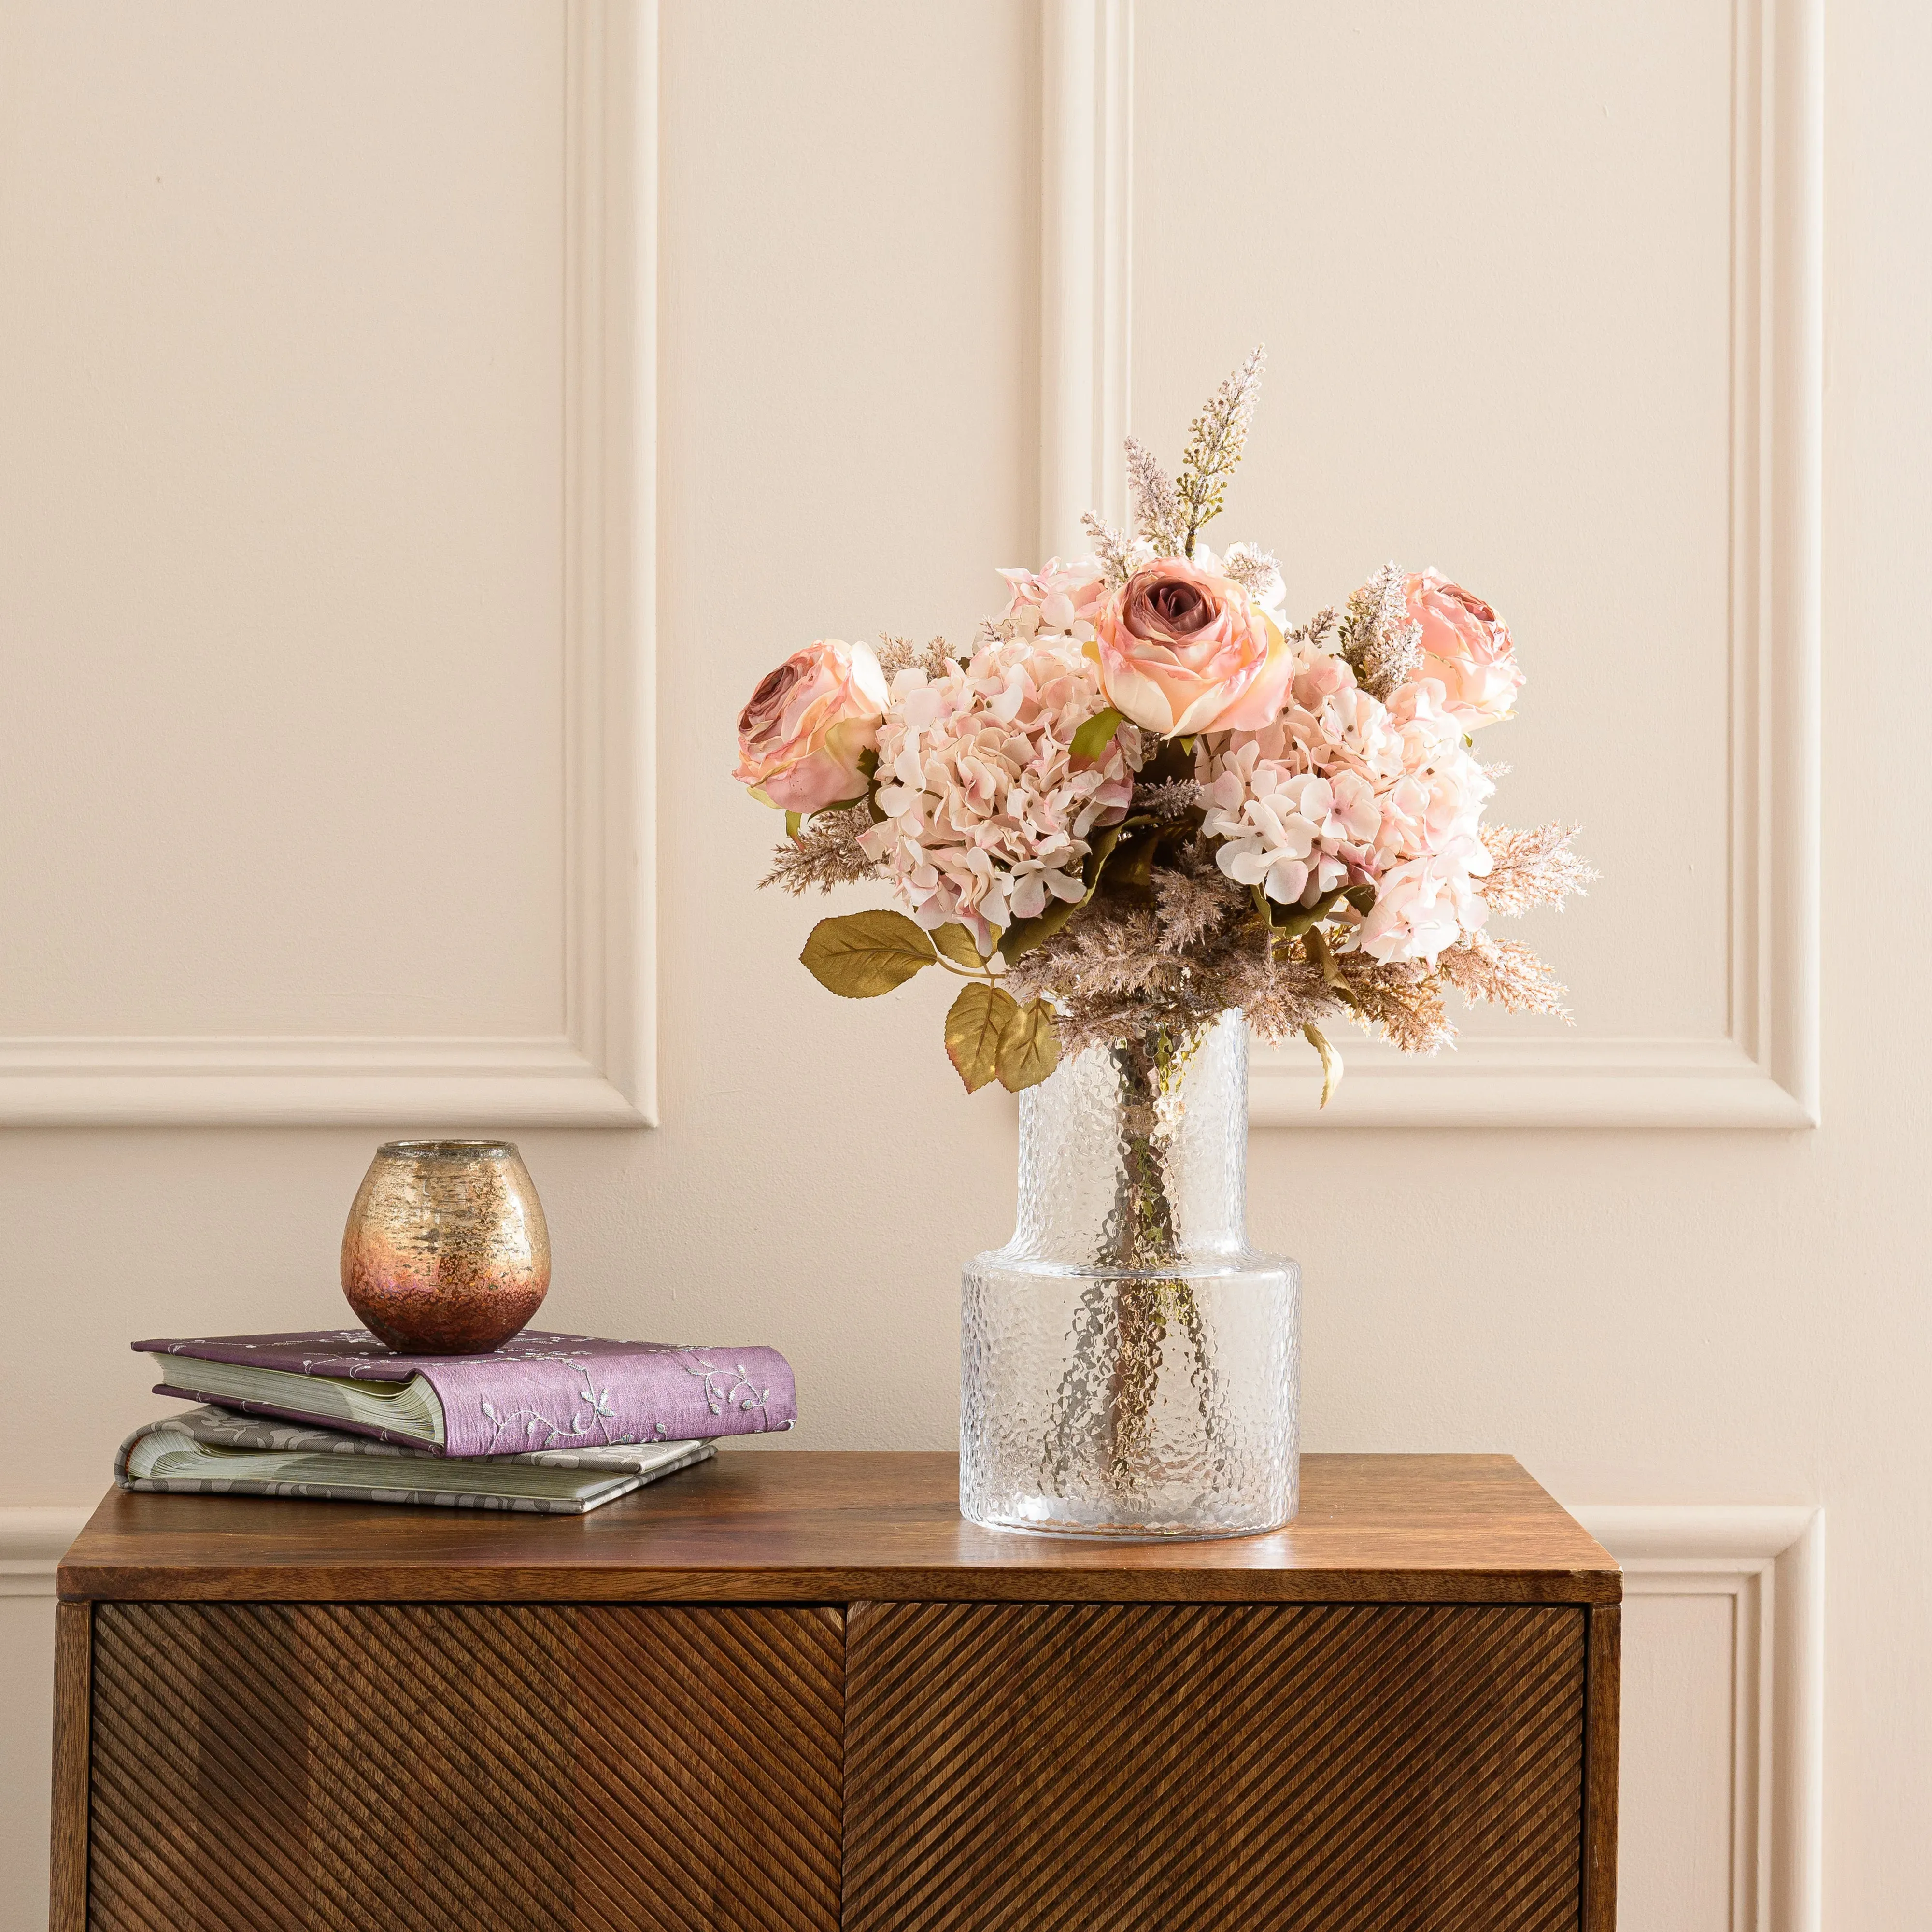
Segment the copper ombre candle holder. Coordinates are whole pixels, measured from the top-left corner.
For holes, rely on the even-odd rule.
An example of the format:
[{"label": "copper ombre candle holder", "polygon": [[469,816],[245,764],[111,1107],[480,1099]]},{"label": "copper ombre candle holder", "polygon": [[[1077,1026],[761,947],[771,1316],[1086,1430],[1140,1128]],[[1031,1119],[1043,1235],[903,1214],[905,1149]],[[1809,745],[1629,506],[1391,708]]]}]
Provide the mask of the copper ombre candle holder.
[{"label": "copper ombre candle holder", "polygon": [[550,1282],[550,1261],[547,1224],[536,1189],[514,1144],[501,1141],[428,1141],[392,1142],[379,1147],[350,1209],[341,1247],[340,1279],[346,1297],[360,1320],[382,1342],[404,1352],[446,1354],[485,1352],[501,1345],[526,1326],[544,1300]]}]

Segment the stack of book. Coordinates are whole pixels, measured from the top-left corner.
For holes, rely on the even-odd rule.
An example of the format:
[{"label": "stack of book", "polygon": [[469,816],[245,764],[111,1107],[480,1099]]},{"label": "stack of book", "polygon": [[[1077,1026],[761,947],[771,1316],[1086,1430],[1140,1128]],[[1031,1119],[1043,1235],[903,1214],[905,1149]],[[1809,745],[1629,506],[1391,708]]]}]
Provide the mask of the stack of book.
[{"label": "stack of book", "polygon": [[710,1348],[525,1331],[488,1354],[454,1357],[401,1354],[356,1329],[238,1336],[149,1340],[131,1346],[159,1358],[163,1378],[154,1393],[203,1405],[137,1430],[117,1456],[116,1482],[133,1491],[236,1494],[580,1514],[710,1456],[718,1436],[790,1430],[796,1418],[795,1383],[784,1358],[767,1347]]}]

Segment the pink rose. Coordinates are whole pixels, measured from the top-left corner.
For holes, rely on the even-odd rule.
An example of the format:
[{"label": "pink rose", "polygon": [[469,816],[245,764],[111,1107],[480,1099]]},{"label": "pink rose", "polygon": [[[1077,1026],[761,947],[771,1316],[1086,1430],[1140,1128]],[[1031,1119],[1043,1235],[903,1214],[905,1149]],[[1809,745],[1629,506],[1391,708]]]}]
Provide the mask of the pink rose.
[{"label": "pink rose", "polygon": [[823,639],[794,653],[761,681],[739,719],[740,760],[734,776],[761,801],[788,812],[808,812],[864,796],[868,783],[860,763],[863,753],[875,748],[888,694],[881,670],[869,646]]},{"label": "pink rose", "polygon": [[1106,596],[1105,574],[1097,559],[1089,556],[1063,566],[1056,556],[1042,572],[1033,573],[1021,568],[1003,569],[999,573],[1010,585],[1012,594],[1004,617],[1029,622],[1033,629],[1076,636],[1083,643],[1092,640],[1094,620]]},{"label": "pink rose", "polygon": [[1406,579],[1408,616],[1421,626],[1422,660],[1415,676],[1438,681],[1444,688],[1447,712],[1466,730],[1510,717],[1514,695],[1526,680],[1514,657],[1512,641],[1507,626],[1489,604],[1431,568]]},{"label": "pink rose", "polygon": [[1102,605],[1094,622],[1102,685],[1111,704],[1142,728],[1169,736],[1231,729],[1262,730],[1273,723],[1283,700],[1294,662],[1280,630],[1234,581],[1200,570],[1184,559],[1167,557],[1142,568]]}]

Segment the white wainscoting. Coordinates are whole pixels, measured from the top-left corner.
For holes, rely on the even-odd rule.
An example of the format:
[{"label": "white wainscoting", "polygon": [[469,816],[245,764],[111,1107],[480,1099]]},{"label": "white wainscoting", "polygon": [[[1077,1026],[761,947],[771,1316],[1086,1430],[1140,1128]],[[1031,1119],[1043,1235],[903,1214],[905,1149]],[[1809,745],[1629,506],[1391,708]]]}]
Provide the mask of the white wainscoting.
[{"label": "white wainscoting", "polygon": [[1080,555],[1088,547],[1080,518],[1091,510],[1120,525],[1128,515],[1122,442],[1130,431],[1132,0],[1047,0],[1043,9],[1041,240],[1040,558]]},{"label": "white wainscoting", "polygon": [[1570,1505],[1573,1512],[1621,1563],[1626,1574],[1618,1911],[1623,1932],[1821,1932],[1825,1517],[1822,1510],[1786,1507]]},{"label": "white wainscoting", "polygon": [[[1734,0],[1732,100],[1730,684],[1731,798],[1727,849],[1729,1028],[1721,1038],[1688,1040],[1618,1037],[1474,1042],[1422,1064],[1379,1043],[1346,1038],[1346,1080],[1334,1106],[1317,1109],[1322,1074],[1311,1053],[1263,1049],[1254,1055],[1250,1108],[1256,1124],[1336,1127],[1446,1125],[1799,1128],[1817,1124],[1820,783],[1819,715],[1822,530],[1822,0]],[[1130,424],[1132,0],[1048,0],[1043,12],[1041,542],[1042,554],[1078,554],[1081,508],[1123,516],[1126,490],[1119,426]]]},{"label": "white wainscoting", "polygon": [[52,1036],[0,1039],[0,1121],[44,1125],[413,1124],[423,1126],[656,1124],[653,730],[657,21],[656,0],[567,0],[559,16],[566,46],[562,570],[564,1032],[555,1038],[328,1037],[326,1024],[314,1036]]},{"label": "white wainscoting", "polygon": [[58,1562],[92,1513],[85,1508],[0,1506],[0,1932],[43,1932],[47,1923],[55,1573]]},{"label": "white wainscoting", "polygon": [[[1824,1512],[1807,1507],[1572,1505],[1574,1513],[1622,1564],[1625,1574],[1619,1913],[1624,1932],[1822,1932]],[[45,1924],[54,1573],[58,1558],[90,1514],[79,1509],[15,1507],[0,1511],[0,1762],[6,1767],[0,1838],[0,1932],[25,1932]]]}]

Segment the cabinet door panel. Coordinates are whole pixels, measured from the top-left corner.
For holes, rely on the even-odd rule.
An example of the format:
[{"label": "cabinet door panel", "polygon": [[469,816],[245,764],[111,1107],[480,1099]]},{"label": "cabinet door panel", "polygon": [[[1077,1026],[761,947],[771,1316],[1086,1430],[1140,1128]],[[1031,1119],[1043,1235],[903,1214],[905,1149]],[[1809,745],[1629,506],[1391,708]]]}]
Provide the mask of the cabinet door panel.
[{"label": "cabinet door panel", "polygon": [[1586,1627],[1582,1610],[1451,1606],[934,1605],[856,1604],[848,1616],[845,1924],[848,1932],[1114,1932],[1197,1924],[1278,1932],[1574,1932],[1580,1910]]},{"label": "cabinet door panel", "polygon": [[364,1932],[374,1926],[438,1932],[548,1932],[573,1924],[664,1932],[758,1926],[826,1932],[838,1924],[844,1617],[835,1609],[160,1604],[101,1605],[94,1638],[88,1922],[94,1932]]}]

